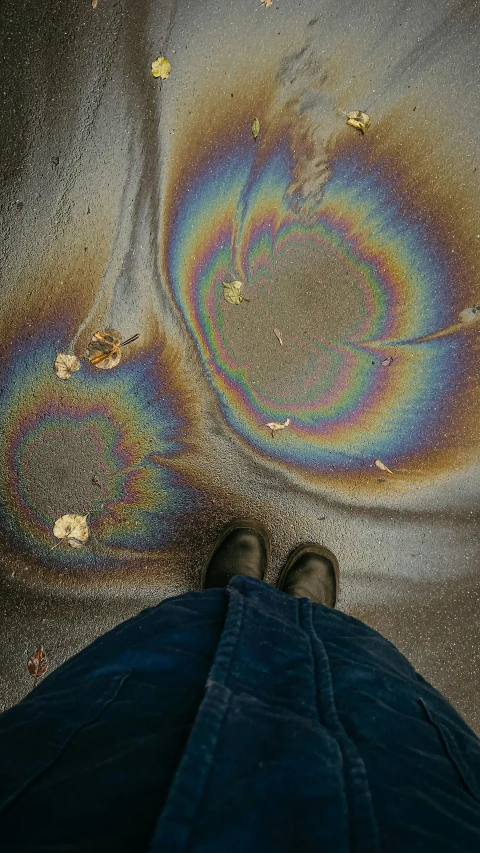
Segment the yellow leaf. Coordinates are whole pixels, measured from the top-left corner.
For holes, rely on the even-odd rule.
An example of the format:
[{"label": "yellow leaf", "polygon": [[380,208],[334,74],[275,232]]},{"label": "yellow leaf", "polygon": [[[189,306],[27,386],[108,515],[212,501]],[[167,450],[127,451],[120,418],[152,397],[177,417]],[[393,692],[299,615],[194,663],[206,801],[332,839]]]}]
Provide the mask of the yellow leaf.
[{"label": "yellow leaf", "polygon": [[89,532],[87,522],[87,516],[75,514],[66,514],[56,520],[53,530],[54,536],[59,539],[65,539],[71,547],[79,548],[89,537]]},{"label": "yellow leaf", "polygon": [[371,123],[371,119],[365,112],[358,110],[347,113],[347,124],[361,131],[363,135],[369,127]]},{"label": "yellow leaf", "polygon": [[234,281],[232,282],[222,282],[224,290],[224,296],[225,300],[231,304],[237,305],[242,303],[244,301],[250,301],[240,293],[243,286],[242,282],[238,281]]},{"label": "yellow leaf", "polygon": [[258,136],[260,131],[260,124],[259,119],[255,117],[253,120],[251,128],[252,134],[255,140]]},{"label": "yellow leaf", "polygon": [[111,369],[119,364],[121,357],[121,337],[119,332],[115,330],[109,329],[102,332],[99,331],[94,334],[87,348],[86,357],[91,363],[100,369]]},{"label": "yellow leaf", "polygon": [[273,0],[261,0],[260,5],[262,5],[266,8],[269,8],[272,4]]},{"label": "yellow leaf", "polygon": [[290,425],[290,419],[288,418],[283,422],[285,423],[271,422],[267,423],[265,426],[272,430],[272,434],[275,431],[282,430],[286,428]]},{"label": "yellow leaf", "polygon": [[385,471],[389,473],[389,474],[393,474],[393,470],[392,472],[381,460],[377,459],[376,458],[375,463],[376,467],[383,471]]},{"label": "yellow leaf", "polygon": [[54,370],[59,379],[65,380],[69,379],[72,372],[76,372],[80,369],[81,365],[79,360],[76,356],[63,353],[58,353],[54,365]]},{"label": "yellow leaf", "polygon": [[159,56],[156,60],[152,62],[152,75],[156,78],[161,78],[163,81],[169,77],[171,70],[171,64],[165,57]]}]

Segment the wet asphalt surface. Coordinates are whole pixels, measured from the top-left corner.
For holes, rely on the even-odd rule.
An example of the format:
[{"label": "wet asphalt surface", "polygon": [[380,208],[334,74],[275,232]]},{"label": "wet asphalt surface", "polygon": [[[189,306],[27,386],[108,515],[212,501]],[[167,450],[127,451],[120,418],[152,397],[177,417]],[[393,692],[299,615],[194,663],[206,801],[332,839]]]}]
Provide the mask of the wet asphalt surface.
[{"label": "wet asphalt surface", "polygon": [[[477,306],[480,224],[476,139],[480,98],[477,62],[479,4],[383,2],[362,8],[358,3],[278,1],[266,10],[253,2],[126,2],[22,3],[5,0],[2,11],[0,264],[1,478],[0,709],[20,700],[33,686],[25,662],[38,645],[45,646],[51,670],[104,631],[162,598],[199,587],[200,570],[216,533],[231,516],[252,514],[271,527],[273,544],[272,583],[290,549],[301,540],[321,541],[339,556],[341,576],[340,608],[364,620],[391,639],[479,732],[479,694],[478,345]],[[140,333],[113,371],[96,370],[82,357],[94,331],[117,328],[123,338]],[[87,514],[91,536],[83,548],[54,547],[53,523],[66,512]],[[56,352],[74,353],[83,361],[80,371],[64,383],[52,373]],[[222,281],[241,280],[248,302],[232,307],[223,298]],[[365,136],[345,124],[345,111],[364,109],[373,121]],[[170,78],[154,80],[150,63],[163,54],[172,62]],[[292,425],[273,436],[264,423],[288,419]],[[255,116],[261,124],[256,141],[250,131]],[[394,474],[375,465],[379,458]]]}]

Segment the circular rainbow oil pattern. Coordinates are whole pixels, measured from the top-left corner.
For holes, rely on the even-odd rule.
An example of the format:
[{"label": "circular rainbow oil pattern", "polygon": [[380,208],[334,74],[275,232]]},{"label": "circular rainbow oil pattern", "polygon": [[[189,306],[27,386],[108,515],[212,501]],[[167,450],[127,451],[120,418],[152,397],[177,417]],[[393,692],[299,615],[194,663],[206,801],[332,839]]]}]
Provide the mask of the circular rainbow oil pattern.
[{"label": "circular rainbow oil pattern", "polygon": [[[295,180],[297,157],[286,132],[269,142],[267,128],[264,141],[226,139],[190,161],[182,174],[182,185],[171,189],[165,261],[169,287],[194,342],[227,423],[248,445],[270,459],[321,477],[326,472],[366,471],[378,457],[398,466],[445,448],[446,423],[453,419],[468,355],[464,335],[435,335],[453,323],[466,297],[442,222],[443,211],[429,208],[420,191],[416,200],[398,162],[372,153],[368,138],[347,129],[335,151],[330,152],[329,173],[315,206],[304,204]],[[233,307],[223,299],[222,281],[242,280],[248,303]],[[283,420],[291,418],[290,428],[272,437],[265,423]],[[279,325],[285,345],[280,347],[272,332]],[[381,363],[393,356],[388,368]]]},{"label": "circular rainbow oil pattern", "polygon": [[[187,442],[184,416],[177,396],[167,385],[168,370],[156,352],[129,355],[115,371],[97,371],[84,361],[80,371],[67,381],[61,382],[52,371],[55,352],[49,337],[41,339],[40,334],[31,339],[26,347],[17,343],[16,357],[12,354],[8,375],[4,380],[1,428],[4,465],[1,473],[0,510],[10,547],[36,556],[58,569],[109,568],[125,561],[145,557],[170,543],[179,518],[183,518],[196,507],[196,492],[170,464],[185,448]],[[82,549],[74,549],[53,539],[52,530],[55,519],[70,512],[88,515],[90,539]]]}]

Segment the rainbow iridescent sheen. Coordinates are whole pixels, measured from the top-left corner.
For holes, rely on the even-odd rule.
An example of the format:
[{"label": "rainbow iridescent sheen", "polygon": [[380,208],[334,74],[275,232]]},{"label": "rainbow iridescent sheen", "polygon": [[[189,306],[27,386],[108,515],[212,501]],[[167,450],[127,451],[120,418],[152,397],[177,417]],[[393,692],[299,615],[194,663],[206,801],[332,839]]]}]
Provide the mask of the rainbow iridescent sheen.
[{"label": "rainbow iridescent sheen", "polygon": [[[332,160],[330,174],[315,210],[304,211],[299,196],[292,192],[294,159],[283,142],[271,150],[253,145],[213,151],[210,163],[203,160],[173,201],[166,255],[170,290],[194,341],[228,424],[251,446],[269,458],[320,474],[327,469],[354,470],[371,465],[372,455],[399,462],[430,448],[436,429],[440,434],[442,418],[431,415],[438,408],[440,412],[458,375],[460,337],[426,341],[420,339],[451,323],[456,311],[453,303],[450,258],[424,211],[413,216],[411,200],[402,199],[401,177],[362,159],[362,146]],[[362,314],[345,337],[294,342],[300,375],[307,379],[286,385],[276,394],[251,379],[252,361],[238,359],[229,342],[226,327],[227,312],[255,311],[256,285],[264,277],[272,300],[283,298],[275,285],[275,258],[292,247],[304,247],[334,254],[355,286]],[[247,308],[227,305],[222,297],[222,280],[240,279],[251,301]],[[281,421],[290,416],[291,427],[273,440],[265,425],[268,421]],[[392,353],[396,356],[387,371],[380,363]],[[298,300],[302,299],[301,283],[295,283]]]},{"label": "rainbow iridescent sheen", "polygon": [[[53,371],[55,352],[50,343],[34,337],[19,358],[12,359],[4,390],[1,424],[3,459],[0,509],[10,545],[28,552],[35,546],[37,556],[58,568],[107,568],[126,558],[157,550],[171,539],[175,518],[195,507],[195,490],[189,488],[180,476],[169,468],[169,461],[183,449],[183,420],[177,400],[164,385],[157,355],[139,354],[124,360],[117,369],[100,372],[84,361],[80,371],[67,381],[58,380]],[[68,512],[87,513],[91,537],[82,549],[71,549],[65,542],[53,548],[52,528],[56,518]],[[72,478],[69,506],[58,505],[54,486],[56,476],[59,484],[66,478]],[[40,447],[51,452],[51,469],[31,462]],[[82,495],[76,493],[74,477],[68,467],[78,462],[78,475],[84,479]],[[44,492],[39,476],[50,480]],[[97,470],[101,466],[97,484],[90,483]]]}]

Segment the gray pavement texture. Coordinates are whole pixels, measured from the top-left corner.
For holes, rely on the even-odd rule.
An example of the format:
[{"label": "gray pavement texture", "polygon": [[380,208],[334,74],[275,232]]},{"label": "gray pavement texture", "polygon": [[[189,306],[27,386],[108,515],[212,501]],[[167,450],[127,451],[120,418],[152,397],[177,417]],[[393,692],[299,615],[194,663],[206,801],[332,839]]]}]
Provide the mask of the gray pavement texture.
[{"label": "gray pavement texture", "polygon": [[[234,515],[255,515],[271,528],[273,539],[272,583],[290,549],[303,540],[321,541],[338,555],[341,574],[340,608],[363,619],[395,643],[479,732],[479,692],[478,358],[480,203],[477,142],[480,110],[478,55],[478,2],[276,0],[266,9],[257,2],[98,0],[99,4],[3,0],[1,34],[0,371],[0,518],[1,709],[13,704],[33,687],[25,662],[39,644],[46,648],[51,670],[105,630],[160,599],[199,587],[201,566],[217,531]],[[100,370],[83,357],[93,333],[116,328],[123,339],[140,334],[113,370]],[[54,539],[53,524],[65,513],[86,515],[90,536],[79,549]],[[82,368],[64,382],[52,370],[58,351],[79,356]],[[232,306],[223,297],[222,282],[237,280],[248,301]],[[360,108],[372,122],[365,135],[346,124],[346,113]],[[150,63],[161,55],[172,63],[168,80],[154,79]],[[290,418],[290,426],[273,434],[264,424]],[[261,126],[256,140],[250,131],[255,117]]]}]

